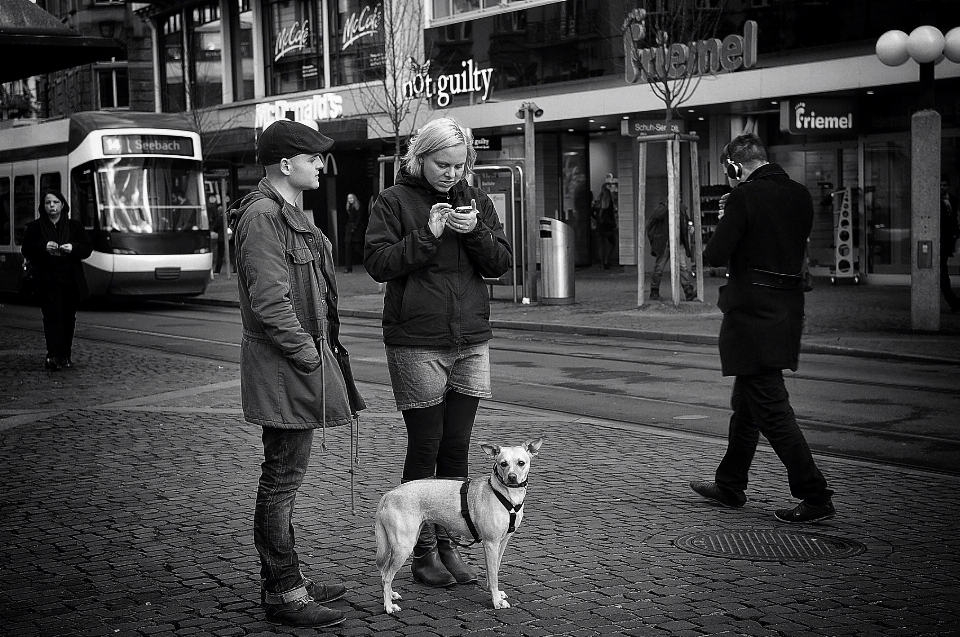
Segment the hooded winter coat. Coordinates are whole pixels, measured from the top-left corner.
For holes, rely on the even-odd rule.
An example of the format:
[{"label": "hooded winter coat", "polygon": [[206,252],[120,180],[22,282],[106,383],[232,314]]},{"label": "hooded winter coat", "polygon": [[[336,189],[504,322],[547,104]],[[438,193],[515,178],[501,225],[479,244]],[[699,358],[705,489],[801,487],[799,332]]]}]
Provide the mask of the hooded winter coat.
[{"label": "hooded winter coat", "polygon": [[718,305],[723,313],[719,339],[722,372],[724,376],[750,375],[772,370],[797,370],[804,315],[804,299],[802,270],[807,239],[811,231],[814,213],[811,195],[805,186],[791,179],[778,164],[766,164],[758,168],[731,192],[722,217],[704,252],[704,261],[715,267],[728,266],[728,283],[720,289]]},{"label": "hooded winter coat", "polygon": [[256,190],[241,201],[238,208],[235,235],[240,306],[243,331],[241,346],[241,398],[245,421],[264,426],[286,429],[308,429],[346,424],[365,404],[354,383],[348,353],[339,341],[340,320],[337,310],[337,293],[331,243],[308,219],[302,210],[286,202],[267,179],[263,179]]},{"label": "hooded winter coat", "polygon": [[[382,324],[385,345],[452,346],[485,342],[493,336],[489,321],[489,297],[483,277],[498,278],[511,268],[512,252],[493,203],[484,191],[468,185],[463,178],[446,193],[435,190],[426,180],[400,171],[395,185],[381,192],[370,212],[364,252],[364,265],[371,277],[386,284]],[[430,208],[437,203],[444,202],[454,207],[471,205],[471,199],[476,201],[478,223],[472,232],[462,235],[446,229],[438,239],[428,227]]]}]

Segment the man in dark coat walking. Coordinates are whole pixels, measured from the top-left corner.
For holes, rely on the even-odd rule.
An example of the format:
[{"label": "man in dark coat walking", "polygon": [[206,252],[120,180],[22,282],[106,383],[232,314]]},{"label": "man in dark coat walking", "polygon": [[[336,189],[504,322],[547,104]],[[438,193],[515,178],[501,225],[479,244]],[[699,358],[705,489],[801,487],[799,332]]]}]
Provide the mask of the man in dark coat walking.
[{"label": "man in dark coat walking", "polygon": [[791,493],[802,502],[794,508],[777,510],[775,516],[782,521],[797,523],[818,521],[835,516],[831,491],[817,466],[793,412],[783,378],[782,369],[797,370],[804,315],[804,299],[802,271],[807,238],[811,230],[814,213],[810,191],[790,178],[779,165],[768,163],[765,149],[757,135],[747,134],[737,137],[726,146],[722,159],[729,177],[740,183],[730,194],[715,232],[705,249],[704,261],[715,267],[728,266],[728,283],[720,289],[719,307],[723,313],[719,344],[723,376],[735,376],[727,451],[716,471],[715,482],[692,482],[691,487],[700,495],[732,508],[744,505],[748,474],[761,432],[766,437],[787,470]]}]

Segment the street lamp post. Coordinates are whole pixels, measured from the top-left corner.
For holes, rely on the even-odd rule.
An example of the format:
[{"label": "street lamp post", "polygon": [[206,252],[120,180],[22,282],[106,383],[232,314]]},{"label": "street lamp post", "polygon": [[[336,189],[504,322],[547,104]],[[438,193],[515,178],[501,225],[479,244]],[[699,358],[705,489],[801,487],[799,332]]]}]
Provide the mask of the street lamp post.
[{"label": "street lamp post", "polygon": [[934,93],[934,66],[945,57],[952,62],[960,63],[960,27],[950,30],[945,36],[936,27],[920,25],[909,34],[896,30],[886,32],[876,42],[876,54],[880,61],[889,66],[899,66],[912,59],[919,64],[919,109],[911,119],[911,328],[918,331],[938,331],[940,326],[939,298],[940,260],[940,236],[939,189],[941,165],[941,115],[935,110]]},{"label": "street lamp post", "polygon": [[524,168],[525,182],[524,193],[526,219],[524,220],[526,239],[525,245],[526,249],[523,260],[523,271],[524,302],[538,301],[536,261],[536,249],[538,234],[538,214],[536,192],[536,156],[534,119],[543,115],[543,111],[533,102],[523,102],[515,115],[524,122],[525,162]]}]

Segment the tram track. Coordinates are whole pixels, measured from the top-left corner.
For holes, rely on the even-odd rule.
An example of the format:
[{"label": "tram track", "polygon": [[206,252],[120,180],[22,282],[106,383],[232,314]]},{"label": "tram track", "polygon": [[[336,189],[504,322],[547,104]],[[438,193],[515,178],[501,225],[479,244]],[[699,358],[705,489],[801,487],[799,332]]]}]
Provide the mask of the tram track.
[{"label": "tram track", "polygon": [[[728,406],[661,397],[639,396],[568,385],[556,386],[529,379],[500,381],[494,376],[495,393],[510,399],[486,401],[489,405],[504,404],[563,414],[585,420],[595,419],[628,429],[663,430],[724,440],[729,410]],[[871,450],[881,443],[892,448],[910,445],[954,450],[960,457],[960,441],[947,437],[922,433],[882,431],[868,425],[848,424],[801,417],[798,421],[811,438],[811,445],[817,454],[960,476],[960,469],[900,460]],[[173,331],[109,325],[102,322],[83,322],[77,336],[88,341],[149,350],[172,356],[184,356],[217,363],[238,363],[239,342],[177,333]],[[492,351],[542,357],[575,358],[609,364],[659,366],[676,370],[716,371],[716,367],[706,363],[646,360],[640,361],[627,355],[571,351],[576,348],[592,347],[592,343],[553,338],[537,339],[537,345],[524,345],[523,340],[502,335],[490,343]],[[809,375],[802,375],[805,381],[858,385],[882,393],[887,388],[939,394],[950,393],[941,388]],[[358,380],[389,389],[385,374],[385,364],[365,356],[353,361]],[[813,443],[820,434],[829,438],[865,437],[874,441],[869,452],[853,454]],[[381,336],[379,322],[350,320],[343,328],[343,336],[349,340],[380,343]],[[678,348],[617,343],[621,350],[664,355]],[[189,319],[197,323],[212,322],[223,323],[223,318],[190,312]],[[679,411],[684,415],[670,417],[650,417],[651,413],[675,413]],[[157,318],[154,312],[133,312],[136,316]],[[578,406],[576,411],[562,408],[563,403]],[[550,351],[550,347],[563,347],[565,352]],[[624,417],[624,414],[644,414],[638,418]],[[124,342],[134,338],[137,344]]]}]

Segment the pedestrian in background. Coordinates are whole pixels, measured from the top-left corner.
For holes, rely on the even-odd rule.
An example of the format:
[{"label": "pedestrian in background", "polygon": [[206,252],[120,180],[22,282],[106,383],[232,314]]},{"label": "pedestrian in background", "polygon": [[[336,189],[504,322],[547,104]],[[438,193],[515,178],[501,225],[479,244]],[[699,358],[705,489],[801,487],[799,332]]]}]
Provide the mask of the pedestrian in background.
[{"label": "pedestrian in background", "polygon": [[735,376],[727,450],[716,471],[714,482],[691,482],[692,489],[700,495],[732,508],[745,504],[748,473],[762,432],[786,467],[791,493],[802,502],[794,508],[776,510],[776,518],[789,523],[813,522],[835,516],[831,490],[816,464],[790,405],[782,369],[797,370],[804,311],[802,266],[814,215],[811,195],[805,186],[790,179],[780,165],[768,163],[765,149],[757,135],[747,134],[733,139],[724,150],[724,162],[729,177],[740,183],[725,200],[724,213],[704,252],[704,260],[714,267],[728,266],[728,283],[720,289],[719,307],[723,313],[719,342],[723,376]]},{"label": "pedestrian in background", "polygon": [[254,541],[261,561],[261,603],[270,622],[301,627],[324,627],[342,623],[345,613],[319,605],[343,597],[346,588],[340,583],[321,583],[302,574],[292,524],[295,499],[309,462],[315,429],[348,424],[365,405],[354,384],[347,353],[340,342],[336,283],[331,243],[296,203],[304,190],[318,188],[323,154],[334,142],[303,124],[281,119],[266,128],[257,142],[257,162],[265,167],[266,177],[239,203],[235,237],[237,252],[239,296],[243,332],[241,344],[241,397],[245,421],[262,426],[263,460],[254,516]]},{"label": "pedestrian in background", "polygon": [[954,255],[957,241],[960,236],[960,221],[958,221],[958,200],[956,196],[949,192],[950,178],[945,174],[941,177],[940,188],[941,199],[940,206],[940,283],[941,291],[949,306],[952,313],[960,313],[960,298],[953,292],[949,276],[948,260]]},{"label": "pedestrian in background", "polygon": [[[651,247],[651,253],[656,259],[652,272],[650,296],[650,301],[657,301],[661,300],[659,289],[663,273],[670,259],[669,236],[669,219],[668,208],[662,200],[646,222],[646,235]],[[678,235],[680,247],[683,251],[674,262],[678,265],[681,285],[685,296],[686,301],[696,300],[696,291],[687,260],[690,254],[688,224],[686,209],[682,207],[679,222]]]},{"label": "pedestrian in background", "polygon": [[614,253],[618,223],[618,199],[616,190],[616,183],[608,173],[607,179],[601,188],[600,195],[593,205],[593,219],[599,243],[599,253],[602,269],[609,269]]},{"label": "pedestrian in background", "polygon": [[81,261],[92,255],[92,244],[82,222],[69,219],[69,206],[63,194],[55,189],[44,192],[38,207],[39,218],[26,224],[21,250],[24,257],[32,266],[35,280],[33,292],[40,302],[47,351],[44,366],[46,370],[73,369],[72,347],[79,304],[90,296]]},{"label": "pedestrian in background", "polygon": [[356,194],[348,193],[346,201],[346,210],[348,218],[345,228],[344,242],[345,246],[346,266],[345,273],[351,273],[355,262],[362,262],[365,231],[365,216]]},{"label": "pedestrian in background", "polygon": [[[451,118],[441,118],[424,125],[411,140],[394,185],[381,192],[371,210],[366,239],[364,265],[374,280],[386,283],[382,324],[386,354],[397,408],[402,412],[408,435],[402,482],[430,477],[467,478],[470,436],[480,398],[491,398],[488,342],[491,338],[488,291],[482,277],[499,277],[511,268],[511,250],[491,199],[481,190],[468,184],[464,176],[472,170],[476,155],[471,135]],[[431,587],[476,582],[476,570],[463,562],[449,533],[440,525],[424,524],[414,550],[412,568],[414,579]]]},{"label": "pedestrian in background", "polygon": [[230,265],[232,272],[236,273],[236,252],[233,232],[227,219],[228,213],[224,211],[222,205],[218,205],[218,215],[210,229],[217,234],[217,255],[214,272],[216,274],[221,273],[228,246],[230,257]]}]

